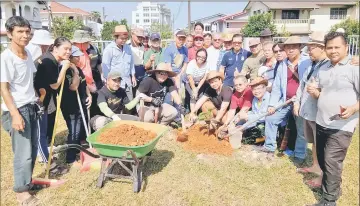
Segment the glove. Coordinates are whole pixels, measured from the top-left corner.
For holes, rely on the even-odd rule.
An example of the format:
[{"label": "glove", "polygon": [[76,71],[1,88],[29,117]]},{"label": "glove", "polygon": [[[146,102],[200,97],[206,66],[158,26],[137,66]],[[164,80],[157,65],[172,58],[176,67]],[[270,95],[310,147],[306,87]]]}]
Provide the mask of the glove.
[{"label": "glove", "polygon": [[197,100],[198,94],[198,89],[196,88],[194,89],[193,89],[191,98],[195,100],[196,98]]},{"label": "glove", "polygon": [[210,129],[212,130],[216,130],[218,127],[220,123],[219,121],[213,118],[212,120],[211,118],[210,125]]},{"label": "glove", "polygon": [[122,119],[117,115],[116,114],[112,116],[113,121],[117,121]]},{"label": "glove", "polygon": [[156,107],[160,107],[162,104],[162,102],[160,98],[152,98],[151,103]]}]

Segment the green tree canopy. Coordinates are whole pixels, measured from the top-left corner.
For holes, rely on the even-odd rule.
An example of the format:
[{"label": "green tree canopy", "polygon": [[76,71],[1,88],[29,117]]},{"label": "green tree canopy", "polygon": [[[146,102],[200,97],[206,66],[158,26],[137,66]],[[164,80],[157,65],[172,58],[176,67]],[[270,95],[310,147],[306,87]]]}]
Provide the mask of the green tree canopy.
[{"label": "green tree canopy", "polygon": [[332,26],[330,30],[331,31],[335,31],[339,28],[343,28],[345,31],[345,36],[347,37],[349,35],[359,35],[359,22],[358,20],[347,18],[349,19],[344,20],[339,23]]},{"label": "green tree canopy", "polygon": [[158,23],[153,23],[150,28],[150,30],[152,33],[155,32],[160,33],[162,39],[171,39],[173,35],[172,30],[170,26],[171,25],[165,24],[167,25],[161,25]]},{"label": "green tree canopy", "polygon": [[103,26],[103,28],[101,32],[101,36],[102,40],[113,40],[113,36],[114,28],[118,25],[126,25],[126,26],[129,32],[128,24],[127,26],[127,20],[122,18],[120,22],[115,20],[109,22],[105,22]]},{"label": "green tree canopy", "polygon": [[54,38],[61,37],[65,37],[69,39],[72,39],[75,29],[76,30],[83,28],[84,26],[83,22],[79,20],[74,19],[70,19],[67,17],[56,17],[53,19],[52,26],[52,30],[51,30],[54,37]]},{"label": "green tree canopy", "polygon": [[91,11],[91,16],[94,21],[98,23],[102,23],[101,19],[101,15],[99,11]]},{"label": "green tree canopy", "polygon": [[261,13],[263,14],[254,15],[249,17],[249,19],[248,24],[241,30],[242,34],[246,37],[258,37],[262,31],[266,28],[269,28],[272,32],[273,34],[277,34],[276,27],[273,22],[271,13]]}]

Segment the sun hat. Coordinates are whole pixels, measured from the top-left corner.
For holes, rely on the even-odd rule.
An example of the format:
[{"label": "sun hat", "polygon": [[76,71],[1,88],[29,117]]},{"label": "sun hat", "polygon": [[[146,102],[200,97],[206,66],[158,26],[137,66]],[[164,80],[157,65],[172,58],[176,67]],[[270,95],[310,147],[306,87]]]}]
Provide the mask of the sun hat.
[{"label": "sun hat", "polygon": [[125,25],[117,25],[119,26],[115,26],[113,34],[114,36],[117,35],[124,35],[124,34],[128,35],[128,31]]},{"label": "sun hat", "polygon": [[71,41],[74,43],[84,43],[93,41],[95,39],[92,39],[89,32],[84,30],[75,30],[73,37],[73,39]]},{"label": "sun hat", "polygon": [[41,30],[35,30],[34,33],[33,37],[30,42],[34,44],[41,45],[50,45],[54,43],[54,40],[51,35],[47,30],[39,29]]},{"label": "sun hat", "polygon": [[261,43],[259,38],[253,38],[251,39],[250,39],[249,43],[249,47],[257,45]]},{"label": "sun hat", "polygon": [[218,77],[222,79],[223,80],[224,80],[224,76],[219,72],[215,71],[210,71],[208,74],[206,81],[207,80],[208,81],[214,78]]},{"label": "sun hat", "polygon": [[309,39],[307,43],[306,42],[307,46],[309,44],[317,44],[323,46],[325,46],[324,40],[325,36],[325,32],[317,31],[315,32],[313,32],[309,37]]},{"label": "sun hat", "polygon": [[257,77],[255,78],[250,82],[249,86],[257,86],[263,84],[266,86],[268,85],[268,80],[262,77]]},{"label": "sun hat", "polygon": [[146,34],[145,36],[145,31],[143,29],[136,27],[135,27],[131,29],[131,32],[137,36],[145,38]]},{"label": "sun hat", "polygon": [[301,44],[305,43],[301,40],[300,36],[291,36],[283,43],[281,44],[284,45],[297,44]]},{"label": "sun hat", "polygon": [[260,34],[260,37],[265,37],[272,36],[273,35],[270,29],[269,28],[265,28]]},{"label": "sun hat", "polygon": [[81,52],[79,48],[73,45],[72,46],[72,51],[71,56],[76,57],[84,55],[83,52]]},{"label": "sun hat", "polygon": [[110,79],[116,79],[121,78],[121,76],[120,72],[113,70],[111,71],[110,71],[107,78]]},{"label": "sun hat", "polygon": [[233,35],[234,34],[228,33],[227,33],[223,35],[223,40],[227,42],[228,41],[232,41]]},{"label": "sun hat", "polygon": [[162,62],[158,64],[154,70],[150,70],[146,72],[149,74],[152,74],[156,72],[161,72],[159,71],[167,72],[169,77],[173,77],[177,75],[175,72],[173,72],[170,66],[163,62]]}]

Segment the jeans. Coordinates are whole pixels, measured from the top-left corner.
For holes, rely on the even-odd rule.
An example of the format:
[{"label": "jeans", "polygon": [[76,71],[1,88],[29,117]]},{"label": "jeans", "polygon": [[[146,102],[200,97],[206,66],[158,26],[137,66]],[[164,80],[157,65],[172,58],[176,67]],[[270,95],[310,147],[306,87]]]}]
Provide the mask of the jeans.
[{"label": "jeans", "polygon": [[39,127],[39,123],[35,109],[35,106],[31,104],[27,104],[17,109],[25,122],[25,127],[23,132],[16,130],[12,128],[12,117],[8,111],[4,111],[2,115],[2,124],[5,131],[8,132],[12,139],[12,150],[14,154],[13,164],[14,176],[14,185],[13,190],[18,193],[28,191],[31,182],[33,170],[35,163],[37,155],[38,145],[39,132],[38,127]]},{"label": "jeans", "polygon": [[[66,122],[68,129],[67,145],[68,144],[80,144],[80,137],[84,135],[85,135],[84,128],[80,111],[79,111],[74,114],[70,114],[63,111],[63,116]],[[80,152],[76,149],[69,149],[67,150],[66,161],[68,163],[73,163],[76,159],[76,155]]]},{"label": "jeans", "polygon": [[322,187],[323,198],[328,201],[336,201],[339,197],[340,189],[340,185],[342,181],[341,175],[343,168],[343,162],[346,156],[349,145],[350,145],[353,133],[345,131],[333,129],[326,128],[316,124],[316,138],[317,156],[319,165],[323,172]]},{"label": "jeans", "polygon": [[39,144],[38,151],[43,162],[47,163],[48,161],[49,156],[48,145],[47,131],[48,123],[48,117],[47,112],[46,110],[42,116],[41,116],[39,120],[40,124],[39,131],[40,129],[40,135],[38,143]]},{"label": "jeans", "polygon": [[[284,119],[288,119],[288,116],[292,114],[293,106],[289,105],[277,111],[272,115],[266,117],[265,120],[265,135],[266,137],[264,147],[270,151],[275,151],[277,146],[276,139],[277,132],[278,130],[278,126],[282,123]],[[294,117],[295,119],[296,126],[297,132],[297,136],[295,146],[294,156],[301,159],[305,159],[307,146],[307,143],[304,136],[303,123],[303,118],[299,117]]]}]

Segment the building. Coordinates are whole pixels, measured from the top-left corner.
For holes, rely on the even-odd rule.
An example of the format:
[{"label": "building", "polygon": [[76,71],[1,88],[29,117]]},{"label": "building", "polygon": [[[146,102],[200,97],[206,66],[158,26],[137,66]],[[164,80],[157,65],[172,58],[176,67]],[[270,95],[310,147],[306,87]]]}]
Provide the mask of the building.
[{"label": "building", "polygon": [[204,32],[206,33],[217,32],[217,25],[212,23],[218,19],[227,16],[224,14],[219,13],[217,14],[205,17],[191,21],[191,26],[192,32],[194,29],[194,25],[198,22],[202,23],[204,26]]},{"label": "building", "polygon": [[215,26],[215,30],[216,32],[233,33],[240,33],[240,32],[244,26],[248,23],[248,13],[246,12],[240,12],[238,13],[237,13],[225,16],[218,19],[212,22],[212,26],[213,24]]},{"label": "building", "polygon": [[359,19],[359,5],[356,5],[356,1],[338,1],[330,2],[325,1],[303,2],[290,2],[286,3],[282,2],[254,1],[249,1],[244,10],[250,15],[254,15],[266,12],[271,12],[273,17],[274,22],[277,28],[278,33],[285,31],[287,31],[294,35],[307,35],[312,31],[324,31],[326,32],[330,30],[331,26],[338,23],[347,18]]},{"label": "building", "polygon": [[1,32],[1,42],[7,42],[7,37],[6,33],[5,24],[8,19],[13,16],[21,16],[27,19],[30,23],[33,29],[41,29],[42,27],[40,13],[41,9],[45,9],[46,3],[45,1],[5,1],[7,2],[2,1],[0,6],[0,10]]},{"label": "building", "polygon": [[150,29],[151,25],[155,23],[157,23],[161,25],[168,25],[172,28],[171,13],[170,9],[166,8],[164,4],[153,3],[147,2],[142,2],[137,5],[136,11],[132,11],[132,25],[143,28],[147,30]]}]

